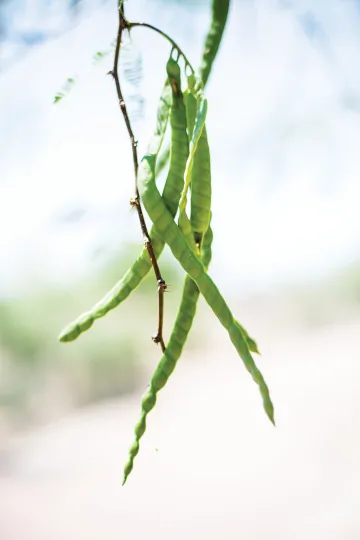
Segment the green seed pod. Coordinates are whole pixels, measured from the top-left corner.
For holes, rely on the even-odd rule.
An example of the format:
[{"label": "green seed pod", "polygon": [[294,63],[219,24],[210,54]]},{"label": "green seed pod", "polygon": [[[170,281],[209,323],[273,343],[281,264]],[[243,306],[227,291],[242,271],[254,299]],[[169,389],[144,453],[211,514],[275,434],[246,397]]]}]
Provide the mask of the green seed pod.
[{"label": "green seed pod", "polygon": [[189,155],[187,160],[184,178],[184,187],[179,204],[179,217],[178,221],[179,227],[190,248],[196,255],[196,246],[190,220],[189,219],[186,213],[187,197],[187,192],[191,182],[193,166],[199,140],[204,127],[207,111],[207,101],[201,92],[198,97],[196,116],[189,146]]},{"label": "green seed pod", "polygon": [[210,154],[206,130],[206,126],[204,126],[198,145],[194,160],[194,164],[192,172],[191,183],[191,225],[195,235],[196,242],[200,243],[203,235],[206,231],[209,225],[211,204],[211,173]]},{"label": "green seed pod", "polygon": [[221,294],[211,278],[206,272],[201,262],[192,250],[168,211],[155,184],[155,169],[156,155],[147,154],[141,161],[138,178],[140,194],[145,208],[150,218],[155,225],[158,232],[169,246],[172,252],[183,268],[195,282],[205,299],[229,334],[230,338],[243,361],[245,366],[258,386],[263,399],[264,408],[270,420],[274,423],[274,411],[267,386],[251,355],[245,337]]},{"label": "green seed pod", "polygon": [[[142,406],[141,419],[135,427],[134,431],[135,435],[135,441],[138,445],[145,431],[142,427],[146,424],[146,415],[155,407],[157,394],[165,385],[176,366],[177,361],[180,357],[195,316],[199,292],[198,288],[192,279],[188,276],[186,276],[181,302],[168,345],[152,377],[148,388],[142,399]],[[211,247],[213,236],[210,226],[205,235],[200,256],[206,269],[210,263],[211,257]],[[129,457],[124,469],[124,473],[123,486],[133,467],[133,461],[139,451],[133,452],[132,448],[138,448],[136,444],[129,449]],[[145,424],[140,424],[143,419]]]},{"label": "green seed pod", "polygon": [[[180,68],[176,61],[170,57],[167,66],[168,79],[165,84],[160,100],[157,116],[157,126],[148,148],[148,152],[158,154],[162,144],[168,120],[170,113],[170,123],[172,130],[172,143],[177,145],[179,152],[171,154],[169,172],[165,183],[163,195],[164,202],[171,214],[175,217],[184,182],[183,173],[188,153],[188,140],[186,134],[185,108],[181,88],[181,79]],[[59,337],[60,342],[69,342],[74,340],[91,327],[96,319],[103,317],[111,310],[116,308],[120,304],[135,290],[153,266],[145,247],[141,254],[132,266],[118,283],[97,303],[88,311],[66,326],[62,331]],[[162,253],[164,246],[164,242],[157,233],[156,228],[152,227],[150,234],[153,249],[157,259]]]},{"label": "green seed pod", "polygon": [[[194,156],[193,167],[191,173],[190,187],[191,189],[191,226],[193,231],[196,244],[200,245],[202,237],[208,228],[210,220],[211,200],[211,176],[210,153],[207,137],[206,125],[204,124],[197,146]],[[192,138],[197,112],[197,96],[196,85],[202,87],[193,75],[188,78],[188,87],[185,92],[185,100],[187,112],[187,118],[189,137]]]},{"label": "green seed pod", "polygon": [[204,85],[206,84],[215,58],[219,48],[225,27],[228,15],[230,0],[212,0],[212,19],[210,28],[205,41],[202,60],[200,68],[200,75]]},{"label": "green seed pod", "polygon": [[181,76],[180,67],[177,62],[170,57],[167,64],[167,71],[169,80],[173,94],[173,98],[170,115],[171,136],[170,159],[170,166],[163,192],[163,196],[164,202],[174,217],[176,214],[184,184],[184,173],[189,151],[189,146],[187,134],[186,113],[185,106],[181,89]]}]

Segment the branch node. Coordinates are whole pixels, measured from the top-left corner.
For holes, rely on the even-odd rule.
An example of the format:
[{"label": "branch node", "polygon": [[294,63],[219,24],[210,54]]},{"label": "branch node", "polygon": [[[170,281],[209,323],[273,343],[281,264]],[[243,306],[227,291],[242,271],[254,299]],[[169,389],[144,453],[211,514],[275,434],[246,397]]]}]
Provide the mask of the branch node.
[{"label": "branch node", "polygon": [[138,200],[135,198],[131,198],[130,201],[130,206],[133,207],[137,207],[138,205]]},{"label": "branch node", "polygon": [[161,278],[157,280],[158,286],[158,291],[160,292],[164,292],[167,288],[166,282]]},{"label": "branch node", "polygon": [[158,286],[159,311],[158,314],[158,328],[156,336],[152,337],[155,343],[160,343],[163,353],[165,350],[165,346],[162,334],[163,332],[163,294],[166,289],[165,281],[162,278],[148,231],[146,225],[141,206],[139,192],[137,184],[138,168],[138,162],[137,147],[138,143],[134,136],[123,95],[121,90],[118,73],[118,63],[121,46],[122,35],[123,29],[131,29],[131,24],[125,19],[123,1],[119,0],[118,8],[119,14],[119,23],[115,51],[113,68],[108,74],[112,75],[114,79],[117,93],[118,100],[122,114],[124,118],[130,140],[132,147],[133,160],[134,166],[135,188],[135,197],[130,199],[130,206],[137,208],[140,224],[144,239],[144,243],[148,252],[154,271]]}]

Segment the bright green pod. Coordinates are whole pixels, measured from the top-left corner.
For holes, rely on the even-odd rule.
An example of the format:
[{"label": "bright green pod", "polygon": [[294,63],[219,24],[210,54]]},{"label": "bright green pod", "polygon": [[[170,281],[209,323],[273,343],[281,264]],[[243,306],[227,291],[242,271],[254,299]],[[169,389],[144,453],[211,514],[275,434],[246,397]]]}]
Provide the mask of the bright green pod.
[{"label": "bright green pod", "polygon": [[[209,230],[206,224],[210,223],[211,215],[211,178],[210,153],[206,131],[206,125],[204,125],[200,138],[197,149],[194,156],[194,163],[190,185],[191,189],[191,207],[190,224],[193,231],[195,241],[199,246],[204,231]],[[192,138],[197,112],[197,99],[198,89],[202,87],[202,82],[197,79],[193,74],[188,77],[188,87],[184,92],[184,97],[186,108],[187,123],[189,139]],[[259,354],[259,351],[255,340],[249,336],[244,328],[238,323],[247,341],[250,351]],[[201,179],[201,171],[204,171],[205,180],[204,184],[206,196],[204,201],[201,193],[194,184],[194,180]],[[201,147],[205,138],[206,140],[206,149]],[[201,182],[197,184],[201,188]]]},{"label": "bright green pod", "polygon": [[207,101],[204,97],[202,91],[198,93],[196,116],[192,133],[190,138],[189,152],[184,175],[184,186],[179,205],[179,217],[178,221],[179,227],[190,248],[196,254],[196,245],[190,221],[186,213],[187,197],[187,193],[190,185],[195,156],[199,140],[204,127],[207,111]]},{"label": "bright green pod", "polygon": [[207,113],[207,102],[202,93],[198,96],[197,106],[197,110],[195,122],[189,146],[189,154],[187,160],[184,176],[184,188],[180,199],[179,206],[180,213],[185,212],[187,201],[187,193],[190,185],[195,155],[200,137],[204,127]]},{"label": "bright green pod", "polygon": [[[77,339],[81,334],[89,329],[97,319],[105,316],[110,310],[114,309],[126,299],[138,286],[151,269],[152,265],[146,248],[144,248],[141,254],[132,266],[107,294],[88,311],[79,316],[76,320],[66,326],[62,331],[59,337],[59,341],[66,343]],[[152,234],[152,246],[157,259],[162,252],[164,247],[164,242],[158,235]]]},{"label": "bright green pod", "polygon": [[158,157],[156,165],[156,178],[160,177],[159,176],[168,164],[170,155],[170,146],[167,146]]},{"label": "bright green pod", "polygon": [[181,73],[179,64],[170,56],[167,65],[168,78],[172,89],[173,99],[170,115],[171,136],[170,157],[170,163],[169,170],[163,192],[163,196],[164,202],[169,209],[172,215],[175,216],[179,205],[179,200],[183,190],[184,184],[184,173],[189,152],[189,144],[186,129],[187,127],[185,106],[181,89]]},{"label": "bright green pod", "polygon": [[210,28],[205,40],[202,59],[200,69],[200,75],[204,85],[206,84],[215,58],[219,48],[225,27],[228,15],[230,3],[230,0],[212,0],[212,19]]},{"label": "bright green pod", "polygon": [[[187,275],[185,281],[181,302],[167,348],[152,377],[148,388],[142,399],[142,408],[140,420],[136,425],[134,430],[135,440],[129,451],[129,457],[124,469],[123,486],[133,468],[134,460],[139,450],[140,439],[144,434],[146,430],[146,418],[149,413],[155,406],[159,390],[165,386],[179,359],[191,328],[196,312],[197,304],[200,292],[195,282]],[[204,236],[201,246],[201,259],[204,266],[205,270],[209,267],[212,255],[212,249],[213,233],[210,225]],[[244,329],[240,327],[247,340],[250,350],[257,353],[257,347],[255,342],[246,333]]]},{"label": "bright green pod", "polygon": [[202,236],[206,231],[209,225],[210,220],[211,200],[211,172],[210,153],[207,135],[206,127],[205,125],[198,143],[197,150],[195,155],[191,181],[191,225],[194,232],[196,243],[201,243]]},{"label": "bright green pod", "polygon": [[[134,460],[139,450],[139,446],[140,440],[144,433],[146,428],[146,416],[155,406],[158,392],[164,387],[175,368],[177,362],[180,357],[192,325],[196,312],[197,303],[199,295],[199,291],[193,280],[187,275],[185,280],[181,302],[171,335],[165,351],[151,379],[147,390],[142,399],[142,407],[140,420],[136,425],[134,430],[135,438],[134,442],[129,451],[129,457],[124,469],[123,486],[133,468]],[[213,236],[210,226],[205,235],[201,251],[201,258],[206,269],[210,263],[211,257],[211,247]]]},{"label": "bright green pod", "polygon": [[185,89],[184,94],[184,99],[186,108],[187,124],[189,140],[192,139],[195,123],[197,111],[197,99],[190,86],[193,86],[190,81],[190,77],[188,77],[188,88]]},{"label": "bright green pod", "polygon": [[[158,392],[164,387],[173,372],[180,357],[185,344],[195,316],[197,304],[200,292],[198,286],[189,275],[186,275],[181,303],[170,338],[169,342],[163,355],[152,377],[147,390],[142,399],[142,408],[140,420],[136,425],[134,430],[135,438],[134,442],[129,451],[129,457],[124,469],[123,486],[133,468],[134,460],[139,451],[140,440],[146,429],[146,418],[148,414],[155,406]],[[200,246],[201,245],[200,257],[206,271],[211,261],[211,250],[213,234],[209,225]],[[189,114],[189,108],[187,100],[189,94],[185,90],[185,95],[187,119],[189,138],[192,138],[196,119],[197,104],[195,99],[193,110],[193,115]],[[185,224],[179,220],[179,226],[186,242],[190,234],[194,245],[193,233],[189,219]],[[239,324],[235,322],[241,334],[246,340],[248,336],[243,331]],[[172,150],[177,150],[177,140],[172,139]],[[184,226],[189,227],[185,231]],[[192,212],[197,210],[192,208]]]},{"label": "bright green pod", "polygon": [[[204,87],[206,86],[213,64],[219,48],[225,27],[228,15],[230,0],[213,0],[212,5],[212,19],[210,28],[205,40],[200,68],[200,74]],[[161,171],[167,164],[169,156],[169,148],[166,149],[159,163],[157,169],[157,176]]]},{"label": "bright green pod", "polygon": [[[193,167],[191,173],[190,187],[191,191],[191,208],[190,221],[191,227],[194,232],[195,244],[200,245],[202,237],[208,228],[210,222],[211,200],[211,175],[210,152],[207,136],[206,125],[204,125],[197,146],[194,156]],[[197,92],[195,88],[199,83],[193,75],[188,78],[188,87],[185,92],[185,99],[187,114],[188,131],[190,139],[192,138],[197,112]]]},{"label": "bright green pod", "polygon": [[249,349],[250,351],[260,355],[260,354],[256,341],[251,337],[249,335],[243,326],[241,326],[239,322],[235,319],[235,324],[239,327],[245,338]]},{"label": "bright green pod", "polygon": [[[172,129],[172,137],[179,146],[179,154],[172,154],[170,161],[170,166],[163,193],[164,202],[171,214],[175,217],[184,181],[182,172],[185,167],[188,151],[188,139],[183,137],[181,144],[181,139],[184,128],[186,133],[186,120],[180,121],[185,115],[185,108],[181,91],[181,76],[179,64],[170,57],[167,66],[168,77],[161,96],[157,114],[157,125],[153,136],[148,147],[148,151],[157,155],[161,147],[170,113],[170,122]],[[132,266],[107,294],[88,311],[80,315],[77,319],[66,326],[62,331],[59,337],[60,342],[69,342],[75,340],[82,333],[91,328],[96,319],[103,317],[111,310],[116,308],[120,304],[136,289],[152,267],[151,260],[145,247],[141,254]],[[162,253],[165,243],[157,233],[156,228],[152,227],[150,234],[152,245],[157,260]]]},{"label": "bright green pod", "polygon": [[195,282],[205,299],[229,334],[231,340],[243,361],[245,366],[258,386],[263,399],[264,408],[270,420],[274,423],[274,410],[268,388],[252,357],[245,337],[240,327],[235,320],[228,306],[215,284],[205,270],[201,262],[192,250],[168,211],[155,184],[155,169],[156,155],[146,154],[141,161],[138,178],[140,194],[145,208],[150,218],[156,226],[158,232],[169,246],[173,254],[190,277]]}]

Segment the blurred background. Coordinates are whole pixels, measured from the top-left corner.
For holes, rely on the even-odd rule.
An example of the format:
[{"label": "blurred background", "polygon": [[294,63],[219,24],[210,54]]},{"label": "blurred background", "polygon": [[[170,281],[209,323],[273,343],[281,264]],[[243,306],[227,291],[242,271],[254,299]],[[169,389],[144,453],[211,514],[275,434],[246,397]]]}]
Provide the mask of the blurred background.
[{"label": "blurred background", "polygon": [[[359,540],[360,532],[359,332],[360,328],[360,71],[360,1],[351,0],[233,0],[224,39],[208,84],[208,130],[212,153],[214,245],[211,274],[243,325],[257,341],[262,355],[256,359],[270,387],[276,410],[276,430],[266,420],[258,392],[232,347],[225,332],[203,301],[179,365],[151,415],[134,470],[125,487],[121,488],[122,472],[144,389],[161,353],[149,340],[157,325],[157,293],[152,273],[123,305],[100,320],[74,343],[60,344],[56,339],[62,327],[101,298],[126,271],[143,246],[136,213],[128,208],[134,190],[131,150],[112,79],[105,74],[111,69],[117,23],[116,2],[105,0],[0,0],[0,483],[0,540],[78,539],[159,538],[278,540]],[[169,49],[165,40],[145,29],[136,28],[125,40],[120,63],[121,81],[141,154],[152,132]],[[198,65],[210,19],[210,0],[129,0],[126,5],[128,19],[157,24],[178,42],[194,65]],[[165,337],[170,334],[181,294],[183,272],[165,249],[160,267],[169,285],[165,310]]]}]

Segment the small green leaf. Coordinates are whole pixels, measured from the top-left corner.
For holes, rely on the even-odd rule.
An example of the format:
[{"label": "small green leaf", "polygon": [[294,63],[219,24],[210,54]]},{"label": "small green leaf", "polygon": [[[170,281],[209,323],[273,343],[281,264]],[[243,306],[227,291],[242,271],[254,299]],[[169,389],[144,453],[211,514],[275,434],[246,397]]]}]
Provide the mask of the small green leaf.
[{"label": "small green leaf", "polygon": [[64,94],[60,93],[59,93],[55,96],[54,100],[53,104],[54,102],[54,104],[60,101],[64,96]]}]

